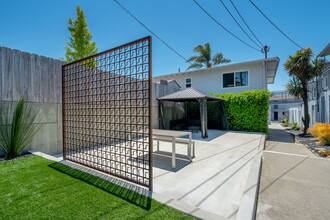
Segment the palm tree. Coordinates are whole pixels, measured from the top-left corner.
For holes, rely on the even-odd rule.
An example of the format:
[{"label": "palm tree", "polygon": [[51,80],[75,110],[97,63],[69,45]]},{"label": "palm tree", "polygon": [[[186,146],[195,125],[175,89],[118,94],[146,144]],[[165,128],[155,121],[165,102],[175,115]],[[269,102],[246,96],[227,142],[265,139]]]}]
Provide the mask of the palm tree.
[{"label": "palm tree", "polygon": [[300,98],[301,94],[303,93],[302,86],[300,82],[297,78],[293,76],[290,80],[286,86],[286,88],[289,94],[297,98]]},{"label": "palm tree", "polygon": [[301,89],[299,89],[300,95],[302,97],[304,105],[304,116],[303,120],[304,126],[304,134],[305,136],[309,127],[310,118],[308,110],[308,87],[307,89],[308,82],[321,73],[322,65],[322,61],[321,63],[317,57],[312,63],[313,52],[311,48],[305,48],[298,51],[292,56],[290,56],[284,64],[284,69],[288,72],[289,76],[295,77],[299,82],[301,86]]},{"label": "palm tree", "polygon": [[224,56],[221,52],[217,53],[212,57],[211,56],[211,52],[210,43],[206,43],[204,46],[200,45],[196,46],[193,51],[199,54],[198,56],[193,56],[188,59],[188,62],[194,62],[186,69],[199,69],[204,67],[209,68],[215,65],[217,65],[223,63],[227,63],[231,62],[231,60],[224,57]]}]

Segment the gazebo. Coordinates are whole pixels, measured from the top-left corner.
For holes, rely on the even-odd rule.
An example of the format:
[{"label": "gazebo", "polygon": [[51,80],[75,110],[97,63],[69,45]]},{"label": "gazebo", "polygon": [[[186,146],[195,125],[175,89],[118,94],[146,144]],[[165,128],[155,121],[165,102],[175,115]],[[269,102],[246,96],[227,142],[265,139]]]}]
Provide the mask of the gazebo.
[{"label": "gazebo", "polygon": [[[198,90],[194,88],[186,88],[188,89],[181,90],[171,94],[166,95],[162,97],[158,98],[159,106],[160,120],[164,122],[163,105],[164,101],[177,102],[190,103],[194,102],[198,102],[200,106],[200,110],[201,134],[202,138],[206,138],[208,137],[207,112],[207,101],[211,101],[215,102],[216,101],[221,103],[223,112],[222,112],[224,120],[222,121],[225,121],[225,114],[223,102],[223,99],[204,92]],[[225,128],[228,125],[224,125]]]}]

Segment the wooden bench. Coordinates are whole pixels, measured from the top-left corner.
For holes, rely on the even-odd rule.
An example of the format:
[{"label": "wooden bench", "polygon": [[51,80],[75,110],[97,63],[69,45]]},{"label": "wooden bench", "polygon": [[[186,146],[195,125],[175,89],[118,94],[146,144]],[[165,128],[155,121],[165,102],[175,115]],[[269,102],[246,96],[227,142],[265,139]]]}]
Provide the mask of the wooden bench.
[{"label": "wooden bench", "polygon": [[[191,160],[191,146],[189,147],[190,142],[189,139],[180,138],[176,138],[175,141],[175,143],[182,144],[186,144],[187,146],[187,154],[189,159]],[[172,138],[166,137],[156,136],[158,137],[153,137],[153,140],[157,141],[157,151],[159,151],[159,141],[168,142],[172,143]],[[191,143],[193,150],[192,154],[193,153],[192,157],[194,158],[195,156],[195,141],[191,140]]]}]

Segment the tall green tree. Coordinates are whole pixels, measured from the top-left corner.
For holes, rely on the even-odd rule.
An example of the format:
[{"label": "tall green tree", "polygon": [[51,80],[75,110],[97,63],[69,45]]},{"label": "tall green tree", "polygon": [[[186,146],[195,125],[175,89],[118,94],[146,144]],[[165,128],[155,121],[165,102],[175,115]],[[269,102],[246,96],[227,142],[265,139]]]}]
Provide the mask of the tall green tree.
[{"label": "tall green tree", "polygon": [[289,76],[292,76],[298,80],[300,84],[299,92],[303,100],[304,106],[304,116],[303,120],[304,126],[304,134],[305,136],[309,127],[310,119],[308,108],[308,82],[314,78],[321,74],[322,66],[322,62],[317,57],[313,62],[313,52],[311,48],[303,48],[295,53],[295,54],[289,57],[284,64],[284,69],[288,72]]},{"label": "tall green tree", "polygon": [[88,29],[88,25],[86,20],[86,16],[83,10],[78,6],[76,8],[77,18],[74,20],[70,18],[68,20],[68,30],[70,31],[71,35],[68,42],[67,41],[67,46],[64,48],[66,49],[66,53],[65,57],[67,62],[71,62],[90,56],[95,54],[98,52],[98,48],[96,47],[96,43],[92,41],[92,36]]},{"label": "tall green tree", "polygon": [[187,69],[199,69],[204,67],[209,68],[215,65],[217,65],[223,63],[227,63],[231,62],[231,60],[224,57],[224,55],[220,52],[216,53],[212,58],[211,53],[211,48],[210,43],[205,43],[205,45],[204,46],[200,45],[196,46],[193,50],[196,54],[197,52],[199,54],[197,56],[193,56],[188,59],[189,62],[193,62],[192,63]]}]

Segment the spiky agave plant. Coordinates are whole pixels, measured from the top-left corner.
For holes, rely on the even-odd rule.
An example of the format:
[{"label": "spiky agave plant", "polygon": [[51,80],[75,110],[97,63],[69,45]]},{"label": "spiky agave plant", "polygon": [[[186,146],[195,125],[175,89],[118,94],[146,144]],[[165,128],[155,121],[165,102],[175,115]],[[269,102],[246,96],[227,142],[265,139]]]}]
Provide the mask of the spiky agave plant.
[{"label": "spiky agave plant", "polygon": [[23,150],[31,145],[35,136],[40,132],[44,124],[42,119],[37,120],[38,111],[34,108],[32,104],[25,104],[24,98],[20,98],[13,111],[11,107],[3,104],[0,107],[0,148],[5,154],[5,159],[11,159],[16,157],[22,154]]}]

